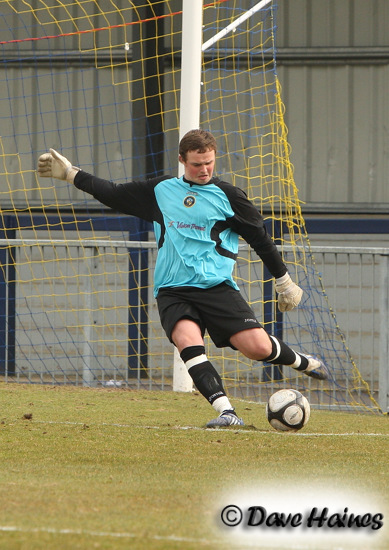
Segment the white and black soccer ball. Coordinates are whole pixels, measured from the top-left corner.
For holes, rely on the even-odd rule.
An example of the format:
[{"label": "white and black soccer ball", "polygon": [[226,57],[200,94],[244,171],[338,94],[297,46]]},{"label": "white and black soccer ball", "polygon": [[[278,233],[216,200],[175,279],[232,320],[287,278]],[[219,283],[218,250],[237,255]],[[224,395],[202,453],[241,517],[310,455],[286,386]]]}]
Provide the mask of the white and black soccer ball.
[{"label": "white and black soccer ball", "polygon": [[271,395],[266,406],[266,416],[271,426],[275,429],[281,431],[297,431],[304,427],[308,421],[310,416],[310,406],[308,400],[299,391],[292,389],[282,389]]}]

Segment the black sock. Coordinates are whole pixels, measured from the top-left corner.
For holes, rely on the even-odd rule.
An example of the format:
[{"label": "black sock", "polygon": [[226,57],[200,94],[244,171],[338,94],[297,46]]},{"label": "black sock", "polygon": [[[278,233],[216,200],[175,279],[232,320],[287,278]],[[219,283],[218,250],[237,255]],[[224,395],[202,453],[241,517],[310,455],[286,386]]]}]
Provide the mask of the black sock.
[{"label": "black sock", "polygon": [[303,355],[297,352],[296,352],[281,340],[274,336],[270,334],[270,338],[272,345],[272,351],[268,358],[264,359],[265,362],[277,365],[283,365],[290,366],[298,370],[302,371],[306,369],[308,365],[308,359]]},{"label": "black sock", "polygon": [[191,346],[184,349],[180,354],[181,358],[188,367],[188,371],[197,389],[209,402],[211,404],[220,397],[226,396],[220,376],[214,367],[208,360],[205,354],[205,346]]}]

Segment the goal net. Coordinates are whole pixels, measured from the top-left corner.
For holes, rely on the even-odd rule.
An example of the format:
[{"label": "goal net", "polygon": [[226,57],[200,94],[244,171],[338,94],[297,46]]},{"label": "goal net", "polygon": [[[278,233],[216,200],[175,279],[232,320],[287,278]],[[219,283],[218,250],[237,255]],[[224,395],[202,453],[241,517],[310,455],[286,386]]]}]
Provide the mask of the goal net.
[{"label": "goal net", "polygon": [[[116,182],[177,173],[182,35],[182,2],[178,1],[44,0],[0,0],[1,26],[0,112],[1,122],[0,153],[1,224],[0,229],[0,374],[4,380],[52,384],[73,384],[172,389],[173,350],[161,329],[151,289],[156,248],[150,224],[115,213],[66,183],[38,178],[35,171],[38,156],[53,147],[85,170]],[[286,367],[274,367],[250,361],[230,349],[218,350],[207,340],[207,353],[220,372],[230,395],[263,402],[276,389],[291,386],[304,392],[313,406],[350,410],[379,411],[373,391],[356,366],[329,303],[309,245],[292,168],[275,57],[276,2],[266,2],[247,18],[248,0],[216,0],[203,6],[203,50],[200,125],[214,133],[218,142],[217,174],[245,190],[261,211],[293,277],[305,290],[301,307],[287,314],[278,313],[272,277],[242,241],[235,275],[238,284],[267,330],[302,352],[319,355],[331,368],[331,381],[320,384]]]}]

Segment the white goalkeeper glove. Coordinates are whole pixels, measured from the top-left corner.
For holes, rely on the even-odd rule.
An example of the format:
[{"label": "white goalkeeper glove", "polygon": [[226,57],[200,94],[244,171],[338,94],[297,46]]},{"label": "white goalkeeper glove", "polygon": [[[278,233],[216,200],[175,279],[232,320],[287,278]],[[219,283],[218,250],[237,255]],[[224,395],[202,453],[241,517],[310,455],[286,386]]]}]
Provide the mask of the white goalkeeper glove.
[{"label": "white goalkeeper glove", "polygon": [[278,294],[278,307],[281,312],[289,311],[293,309],[298,306],[300,302],[302,297],[303,291],[298,285],[293,282],[289,274],[287,272],[284,276],[275,280],[275,289]]},{"label": "white goalkeeper glove", "polygon": [[40,156],[38,160],[38,175],[42,177],[50,177],[61,180],[67,181],[73,184],[75,175],[80,169],[73,166],[69,160],[53,149],[49,149],[51,151]]}]

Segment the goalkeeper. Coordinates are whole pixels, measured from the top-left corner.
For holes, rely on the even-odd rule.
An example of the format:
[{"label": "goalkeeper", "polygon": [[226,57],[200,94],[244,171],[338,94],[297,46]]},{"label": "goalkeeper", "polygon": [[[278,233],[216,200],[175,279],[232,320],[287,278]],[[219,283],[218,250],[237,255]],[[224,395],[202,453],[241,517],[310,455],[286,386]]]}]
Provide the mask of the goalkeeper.
[{"label": "goalkeeper", "polygon": [[99,201],[118,212],[135,216],[153,223],[158,249],[158,254],[154,276],[154,287],[161,323],[169,339],[176,347],[197,389],[215,409],[219,415],[207,423],[208,428],[244,424],[243,420],[238,417],[225,392],[220,376],[206,356],[203,338],[206,330],[217,347],[230,347],[239,351],[249,359],[277,365],[287,365],[315,379],[323,380],[328,377],[327,369],[320,360],[293,350],[277,337],[267,334],[242,296],[232,276],[238,250],[239,235],[250,245],[274,277],[279,309],[284,312],[297,307],[304,292],[292,280],[275,244],[266,231],[262,217],[243,191],[220,179],[213,176],[217,147],[214,136],[207,131],[196,129],[188,132],[181,140],[179,146],[179,161],[184,165],[184,176],[180,178],[167,175],[146,180],[118,184],[99,178],[73,166],[71,162],[54,150],[40,156],[38,163],[38,174],[43,177],[51,177],[67,181],[79,189],[92,195]]}]

